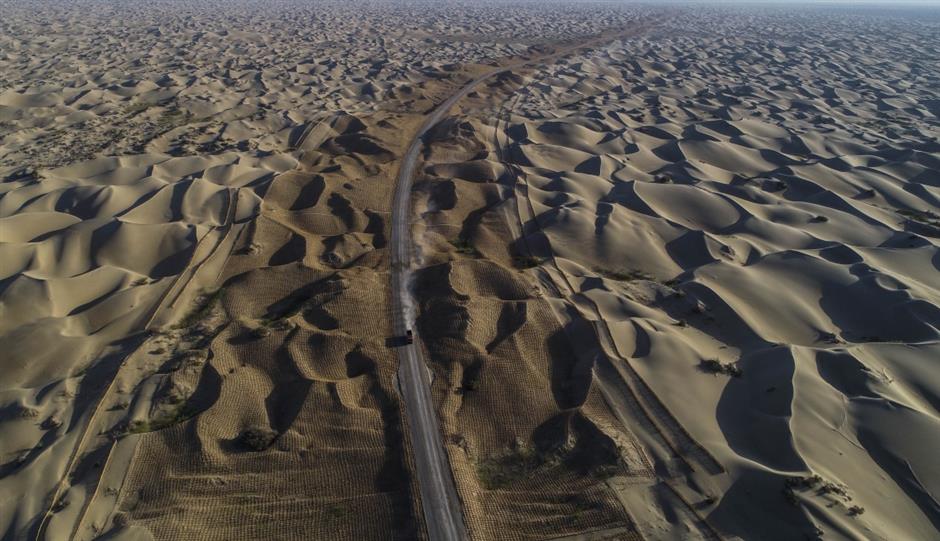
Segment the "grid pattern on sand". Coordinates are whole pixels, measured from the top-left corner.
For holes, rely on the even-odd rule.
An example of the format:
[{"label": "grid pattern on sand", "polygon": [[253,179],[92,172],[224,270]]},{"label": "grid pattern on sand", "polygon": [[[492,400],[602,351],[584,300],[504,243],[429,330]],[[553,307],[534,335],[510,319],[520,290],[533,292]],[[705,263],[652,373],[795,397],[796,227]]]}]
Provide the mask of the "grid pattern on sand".
[{"label": "grid pattern on sand", "polygon": [[632,520],[603,481],[612,476],[652,476],[644,461],[633,456],[638,448],[632,437],[620,428],[592,383],[591,362],[580,357],[572,348],[546,301],[531,297],[531,288],[515,273],[488,261],[464,259],[424,269],[416,280],[423,311],[418,323],[435,377],[435,391],[439,399],[448,450],[471,535],[478,539],[527,539],[571,535],[602,529],[632,526]]},{"label": "grid pattern on sand", "polygon": [[[383,186],[380,167],[369,177],[351,180],[352,189],[337,179],[350,172],[334,166],[333,157],[323,154],[319,166],[331,170],[284,174],[273,181],[260,216],[239,240],[221,281],[221,305],[231,320],[211,344],[203,378],[212,384],[199,386],[191,400],[208,406],[189,421],[143,435],[123,490],[120,507],[133,523],[144,526],[160,539],[281,539],[298,537],[340,539],[412,539],[422,536],[416,488],[411,476],[400,404],[393,385],[397,364],[384,339],[390,334],[383,252],[384,223],[367,220],[354,185],[365,180]],[[364,251],[350,258],[336,238],[357,238]],[[331,215],[319,221],[301,219],[321,210]],[[329,205],[340,196],[347,203]]]}]

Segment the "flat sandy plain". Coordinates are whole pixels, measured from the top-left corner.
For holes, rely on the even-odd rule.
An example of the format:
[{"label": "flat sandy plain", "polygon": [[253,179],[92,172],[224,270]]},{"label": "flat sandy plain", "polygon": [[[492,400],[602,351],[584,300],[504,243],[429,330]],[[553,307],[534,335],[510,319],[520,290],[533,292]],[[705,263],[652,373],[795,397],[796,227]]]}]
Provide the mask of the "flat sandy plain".
[{"label": "flat sandy plain", "polygon": [[940,533],[940,33],[938,10],[492,3],[86,2],[0,2],[0,536],[4,539],[425,539],[427,532],[405,406],[400,396],[389,270],[392,197],[403,155],[431,111],[474,79],[489,73],[425,136],[411,198],[414,321],[468,538],[475,540],[570,539],[938,539]]}]

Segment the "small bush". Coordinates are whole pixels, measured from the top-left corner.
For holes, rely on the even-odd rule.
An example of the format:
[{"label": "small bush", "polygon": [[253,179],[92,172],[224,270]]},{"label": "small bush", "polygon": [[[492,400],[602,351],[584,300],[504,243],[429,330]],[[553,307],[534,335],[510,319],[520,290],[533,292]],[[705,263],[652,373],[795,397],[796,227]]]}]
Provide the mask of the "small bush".
[{"label": "small bush", "polygon": [[221,299],[224,289],[220,288],[210,293],[205,293],[198,296],[196,300],[194,309],[181,320],[175,327],[181,329],[190,327],[202,320],[208,315],[217,302]]},{"label": "small bush", "polygon": [[544,263],[546,259],[545,258],[529,255],[525,256],[518,256],[514,258],[513,262],[516,267],[522,269],[527,269],[537,267]]},{"label": "small bush", "polygon": [[516,481],[530,477],[545,461],[535,450],[525,446],[520,446],[499,456],[494,457],[481,462],[477,466],[477,475],[484,487],[490,490],[502,488]]},{"label": "small bush", "polygon": [[463,238],[459,238],[450,242],[455,249],[458,253],[471,256],[476,256],[479,254],[471,242]]},{"label": "small bush", "polygon": [[612,270],[600,268],[596,268],[595,271],[607,278],[619,281],[636,281],[640,280],[653,281],[653,277],[646,273],[638,270],[633,269],[625,271]]},{"label": "small bush", "polygon": [[157,127],[160,132],[165,132],[170,131],[178,127],[188,124],[192,121],[192,115],[190,112],[179,109],[175,107],[170,107],[172,108],[165,109],[157,121]]},{"label": "small bush", "polygon": [[124,113],[128,116],[134,116],[149,109],[153,105],[148,103],[140,102],[134,102],[129,104],[124,107]]},{"label": "small bush", "polygon": [[[789,477],[785,480],[783,492],[787,501],[794,505],[800,503],[796,492],[812,490],[819,496],[828,496],[831,498],[840,498],[846,501],[851,501],[851,497],[848,492],[847,488],[826,479],[817,474],[806,476],[799,476]],[[852,508],[857,508],[864,512],[863,508],[856,506],[849,508],[849,514],[861,514],[852,512]]]},{"label": "small bush", "polygon": [[109,411],[115,411],[124,410],[129,407],[129,402],[126,400],[120,400],[108,408]]},{"label": "small bush", "polygon": [[817,486],[823,482],[823,480],[817,473],[810,476],[799,476],[787,478],[785,482],[786,487],[794,489],[808,489]]},{"label": "small bush", "polygon": [[901,215],[910,220],[924,224],[936,226],[940,227],[940,216],[930,211],[921,211],[905,209],[896,211]]},{"label": "small bush", "polygon": [[669,175],[665,174],[656,174],[654,177],[654,182],[659,183],[672,183],[672,179]]},{"label": "small bush", "polygon": [[744,373],[739,367],[732,363],[723,363],[716,359],[703,359],[700,363],[700,368],[707,373],[718,374],[724,374],[733,377],[741,377]]},{"label": "small bush", "polygon": [[183,401],[173,404],[174,408],[161,412],[153,418],[148,420],[133,420],[125,424],[122,429],[117,429],[112,433],[116,437],[121,437],[128,434],[136,434],[157,431],[183,422],[195,416],[198,412],[193,409],[187,402]]},{"label": "small bush", "polygon": [[474,391],[478,390],[480,386],[481,376],[480,371],[476,371],[471,374],[468,374],[465,378],[462,386],[463,390],[468,391]]},{"label": "small bush", "polygon": [[270,335],[271,331],[269,327],[265,326],[259,326],[259,327],[252,329],[250,333],[253,338],[257,339],[261,339],[266,337]]},{"label": "small bush", "polygon": [[129,434],[135,434],[149,432],[151,431],[150,425],[147,421],[137,420],[131,420],[126,426],[124,433]]},{"label": "small bush", "polygon": [[41,423],[40,427],[45,430],[49,430],[56,429],[62,426],[63,422],[59,418],[58,416],[52,415],[46,419]]},{"label": "small bush", "polygon": [[242,432],[239,438],[239,442],[245,447],[253,451],[259,452],[267,449],[277,437],[277,433],[273,430],[269,428],[260,426],[252,426]]},{"label": "small bush", "polygon": [[619,464],[611,462],[595,464],[586,469],[578,465],[574,449],[567,446],[551,450],[542,451],[518,441],[501,453],[477,462],[477,476],[484,488],[488,490],[501,489],[532,478],[537,474],[556,475],[563,475],[563,472],[589,476],[599,480],[607,479],[614,476],[621,471]]},{"label": "small bush", "polygon": [[348,507],[342,504],[334,504],[325,508],[324,513],[328,518],[333,519],[340,519],[345,517],[349,514],[350,510]]},{"label": "small bush", "polygon": [[129,525],[130,519],[127,513],[119,512],[114,515],[113,521],[113,525],[117,528],[124,528]]},{"label": "small bush", "polygon": [[27,406],[21,406],[19,413],[20,417],[24,419],[32,419],[37,418],[40,414],[39,410],[35,408]]}]

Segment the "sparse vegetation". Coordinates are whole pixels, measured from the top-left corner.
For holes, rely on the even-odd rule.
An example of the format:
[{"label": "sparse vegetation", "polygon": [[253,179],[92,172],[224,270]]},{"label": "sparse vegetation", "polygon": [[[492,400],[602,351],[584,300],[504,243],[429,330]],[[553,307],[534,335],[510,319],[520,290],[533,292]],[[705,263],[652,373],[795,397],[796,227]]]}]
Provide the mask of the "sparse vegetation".
[{"label": "sparse vegetation", "polygon": [[[531,446],[518,443],[501,454],[477,462],[477,476],[483,486],[489,490],[500,489],[532,477],[536,472],[565,467],[569,461],[572,449],[564,447],[551,452],[540,452]],[[606,479],[616,474],[620,470],[616,464],[598,464],[587,473],[598,479]]]},{"label": "sparse vegetation", "polygon": [[123,109],[124,114],[128,116],[135,116],[140,113],[146,111],[154,105],[148,103],[135,101],[126,105]]},{"label": "sparse vegetation", "polygon": [[180,354],[179,359],[181,368],[199,367],[205,364],[209,357],[209,350],[204,348],[197,348],[184,351]]},{"label": "sparse vegetation", "polygon": [[546,260],[546,258],[529,255],[524,256],[516,256],[513,260],[515,266],[520,269],[527,269],[537,267],[544,263]]},{"label": "sparse vegetation", "polygon": [[197,412],[190,407],[188,403],[180,403],[176,408],[165,414],[157,418],[152,424],[155,430],[157,430],[181,423],[195,416]]},{"label": "sparse vegetation", "polygon": [[350,510],[346,505],[337,503],[329,505],[324,509],[324,514],[330,519],[340,519],[348,515]]},{"label": "sparse vegetation", "polygon": [[251,336],[256,339],[261,339],[271,335],[271,330],[266,322],[262,322],[262,325],[251,330],[250,333]]},{"label": "sparse vegetation", "polygon": [[251,243],[237,251],[236,253],[240,255],[252,255],[257,254],[261,252],[262,248],[261,244],[256,242],[251,242]]},{"label": "sparse vegetation", "polygon": [[[785,485],[783,491],[785,499],[793,505],[797,505],[799,500],[796,493],[802,491],[815,490],[817,495],[822,496],[829,496],[847,501],[851,501],[851,497],[845,487],[825,479],[816,473],[808,476],[800,476],[790,477],[785,480]],[[848,513],[853,514],[851,508]]]},{"label": "sparse vegetation", "polygon": [[119,431],[118,435],[132,434],[143,433],[151,431],[149,422],[140,420],[132,420],[126,424],[124,430]]},{"label": "sparse vegetation", "polygon": [[916,222],[936,227],[940,227],[940,216],[930,211],[921,211],[905,209],[902,209],[897,212],[906,218]]},{"label": "sparse vegetation", "polygon": [[127,526],[130,522],[129,517],[125,512],[119,512],[114,515],[113,521],[113,525],[117,528],[123,528]]},{"label": "sparse vegetation", "polygon": [[466,255],[475,257],[479,255],[472,243],[467,240],[462,238],[458,238],[458,239],[450,241],[450,242],[458,253]]},{"label": "sparse vegetation", "polygon": [[49,430],[59,428],[63,424],[60,418],[56,415],[52,415],[45,420],[41,423],[40,427],[45,430]]},{"label": "sparse vegetation", "polygon": [[57,513],[65,509],[69,504],[69,500],[64,496],[56,500],[52,508],[52,512]]},{"label": "sparse vegetation", "polygon": [[307,314],[311,309],[318,308],[321,303],[317,303],[318,295],[295,295],[284,300],[280,307],[270,311],[268,315],[260,320],[259,326],[252,331],[253,335],[257,338],[261,338],[269,335],[271,330],[290,330],[297,326],[288,319],[302,313]]},{"label": "sparse vegetation", "polygon": [[514,482],[528,477],[545,464],[545,460],[534,450],[527,446],[517,446],[503,454],[480,462],[477,466],[477,475],[484,487],[490,490],[502,488]]},{"label": "sparse vegetation", "polygon": [[28,406],[24,406],[20,408],[19,414],[21,418],[26,419],[34,419],[38,417],[40,413],[38,409]]},{"label": "sparse vegetation", "polygon": [[163,429],[183,422],[195,416],[197,412],[192,409],[187,403],[181,402],[175,407],[159,414],[150,420],[134,420],[127,423],[123,430],[119,430],[116,435],[119,437],[124,435],[151,432]]},{"label": "sparse vegetation", "polygon": [[120,400],[109,407],[109,411],[115,411],[124,410],[129,407],[129,402],[126,400]]},{"label": "sparse vegetation", "polygon": [[723,363],[716,359],[702,359],[699,365],[700,369],[708,373],[715,374],[722,374],[734,377],[740,377],[743,375],[743,371],[734,363]]},{"label": "sparse vegetation", "polygon": [[462,390],[467,391],[475,391],[479,389],[482,374],[480,369],[475,370],[469,370],[465,372],[462,384]]},{"label": "sparse vegetation", "polygon": [[602,504],[596,500],[590,499],[584,495],[579,494],[575,494],[566,498],[565,503],[569,505],[575,511],[581,513],[590,511],[602,507]]},{"label": "sparse vegetation", "polygon": [[260,426],[252,426],[243,431],[239,437],[239,442],[245,447],[253,451],[258,452],[265,450],[269,447],[277,437],[277,433],[273,430],[269,428]]},{"label": "sparse vegetation", "polygon": [[221,298],[225,288],[219,288],[217,290],[199,295],[196,300],[194,309],[175,325],[175,328],[182,329],[190,327],[202,320],[209,314],[214,306]]},{"label": "sparse vegetation", "polygon": [[809,476],[800,476],[790,477],[785,480],[785,485],[787,488],[798,489],[805,489],[814,488],[825,481],[817,473]]},{"label": "sparse vegetation", "polygon": [[189,111],[182,110],[176,107],[169,107],[163,111],[157,121],[157,128],[159,132],[166,132],[190,123],[192,120],[192,115]]},{"label": "sparse vegetation", "polygon": [[595,272],[607,278],[619,281],[636,281],[643,280],[652,281],[655,279],[652,276],[642,271],[632,269],[624,271],[595,268]]}]

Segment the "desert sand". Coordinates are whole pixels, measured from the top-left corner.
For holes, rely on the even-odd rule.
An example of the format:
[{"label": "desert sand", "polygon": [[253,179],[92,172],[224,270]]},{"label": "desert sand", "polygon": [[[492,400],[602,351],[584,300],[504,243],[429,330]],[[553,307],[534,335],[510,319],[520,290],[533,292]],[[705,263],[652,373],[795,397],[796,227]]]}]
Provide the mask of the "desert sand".
[{"label": "desert sand", "polygon": [[0,531],[3,539],[895,539],[928,540],[940,536],[940,242],[940,16],[936,9],[494,3],[109,2],[85,0],[75,3],[0,2],[0,471]]}]

